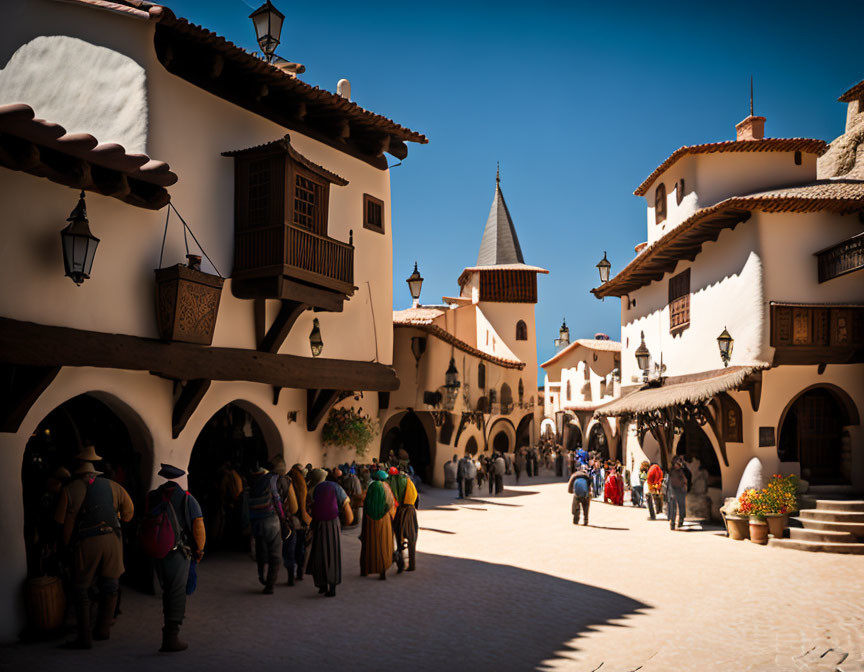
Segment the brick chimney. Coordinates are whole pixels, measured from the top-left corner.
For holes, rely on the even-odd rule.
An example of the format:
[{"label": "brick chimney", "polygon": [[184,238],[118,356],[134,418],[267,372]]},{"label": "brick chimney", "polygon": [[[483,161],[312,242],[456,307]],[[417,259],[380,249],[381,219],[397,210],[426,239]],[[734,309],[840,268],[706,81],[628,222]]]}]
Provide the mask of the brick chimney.
[{"label": "brick chimney", "polygon": [[764,127],[766,118],[761,116],[754,116],[752,114],[736,125],[737,141],[760,140],[764,139]]}]

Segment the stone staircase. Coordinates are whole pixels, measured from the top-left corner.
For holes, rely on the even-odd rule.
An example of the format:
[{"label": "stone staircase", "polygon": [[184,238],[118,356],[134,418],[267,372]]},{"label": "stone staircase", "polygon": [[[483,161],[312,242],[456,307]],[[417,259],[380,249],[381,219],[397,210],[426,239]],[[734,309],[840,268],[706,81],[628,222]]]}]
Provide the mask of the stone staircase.
[{"label": "stone staircase", "polygon": [[806,551],[840,553],[864,555],[864,500],[841,500],[819,499],[815,501],[815,508],[801,510],[798,517],[793,519],[800,523],[801,527],[789,527],[789,539],[770,539],[768,545]]}]

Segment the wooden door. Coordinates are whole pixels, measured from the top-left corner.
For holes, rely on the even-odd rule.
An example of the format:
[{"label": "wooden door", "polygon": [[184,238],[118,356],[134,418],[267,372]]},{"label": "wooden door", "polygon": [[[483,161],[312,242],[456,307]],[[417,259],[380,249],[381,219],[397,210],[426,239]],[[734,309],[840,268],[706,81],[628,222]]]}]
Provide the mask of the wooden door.
[{"label": "wooden door", "polygon": [[804,394],[796,403],[798,430],[799,451],[802,473],[802,477],[815,484],[830,484],[842,482],[841,449],[842,416],[840,408],[830,393],[824,390],[814,390]]}]

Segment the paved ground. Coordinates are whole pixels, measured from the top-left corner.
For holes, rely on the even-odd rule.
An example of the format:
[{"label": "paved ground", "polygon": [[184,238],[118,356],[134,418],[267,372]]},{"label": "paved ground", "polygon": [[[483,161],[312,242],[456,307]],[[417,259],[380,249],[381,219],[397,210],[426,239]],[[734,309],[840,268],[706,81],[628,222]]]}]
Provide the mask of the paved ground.
[{"label": "paved ground", "polygon": [[274,596],[260,596],[253,563],[240,553],[206,558],[182,634],[190,643],[189,651],[171,656],[159,654],[160,604],[158,598],[125,591],[124,612],[109,640],[89,652],[66,652],[51,642],[0,648],[0,670],[21,670],[245,670],[306,669],[379,670],[392,666],[408,670],[493,670],[497,672],[531,670],[621,671],[864,670],[864,557],[813,554],[729,541],[717,529],[670,532],[665,521],[649,522],[644,510],[593,504],[590,527],[573,527],[563,483],[523,481],[520,487],[509,486],[504,496],[457,503],[448,490],[424,493],[417,572],[390,576],[386,582],[359,577],[357,529],[343,531],[344,580],[335,599],[320,598],[308,578],[295,588],[280,586]]}]

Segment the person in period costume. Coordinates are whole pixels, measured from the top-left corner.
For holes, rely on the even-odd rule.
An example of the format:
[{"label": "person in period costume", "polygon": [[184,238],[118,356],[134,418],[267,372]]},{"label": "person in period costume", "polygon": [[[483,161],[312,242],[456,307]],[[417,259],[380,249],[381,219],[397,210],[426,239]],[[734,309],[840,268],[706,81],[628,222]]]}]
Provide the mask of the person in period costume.
[{"label": "person in period costume", "polygon": [[206,536],[203,515],[200,505],[193,495],[181,488],[174,480],[185,475],[184,471],[176,467],[162,463],[158,476],[168,479],[160,487],[150,492],[145,501],[145,511],[151,511],[166,499],[173,512],[171,518],[177,522],[180,530],[175,530],[176,546],[163,558],[154,560],[155,571],[162,590],[163,616],[164,620],[161,652],[179,652],[188,648],[188,644],[179,639],[179,631],[184,619],[187,597],[194,589],[197,564],[203,559]]},{"label": "person in period costume", "polygon": [[391,488],[386,484],[387,474],[382,470],[373,474],[374,481],[369,485],[364,502],[361,536],[361,554],[360,558],[361,576],[378,573],[381,580],[386,580],[386,571],[394,561],[394,541],[392,525],[392,519],[395,514],[396,505]]},{"label": "person in period costume", "polygon": [[208,516],[212,515],[213,520],[210,526],[211,532],[211,547],[215,539],[217,546],[230,540],[226,536],[231,525],[236,525],[240,515],[240,504],[244,489],[241,477],[230,461],[224,461],[217,478],[215,502],[208,506]]},{"label": "person in period costume", "polygon": [[514,458],[513,465],[516,483],[518,484],[522,472],[525,471],[526,465],[526,461],[524,451],[521,447],[519,450],[518,448]]},{"label": "person in period costume", "polygon": [[555,452],[554,457],[554,463],[555,473],[556,477],[563,477],[563,471],[564,459],[562,451],[559,447]]},{"label": "person in period costume", "polygon": [[311,526],[312,538],[308,569],[319,592],[329,597],[335,596],[336,586],[341,583],[342,574],[341,561],[341,538],[340,513],[346,525],[350,525],[354,521],[348,496],[340,485],[331,481],[326,481],[326,472],[322,469],[314,469],[310,476]]},{"label": "person in period costume", "polygon": [[289,585],[293,585],[293,579],[302,580],[305,566],[306,542],[308,527],[312,520],[307,508],[308,490],[303,469],[300,464],[294,464],[288,475],[293,485],[298,507],[296,514],[292,518],[293,533],[289,539],[287,544],[283,544],[283,562],[290,576]]},{"label": "person in period costume", "polygon": [[283,527],[287,525],[286,516],[278,488],[279,475],[271,472],[255,464],[250,473],[244,515],[251,527],[255,545],[255,556],[257,564],[259,582],[264,585],[263,594],[273,594],[281,562],[283,534]]},{"label": "person in period costume", "polygon": [[278,476],[277,488],[282,504],[284,515],[281,532],[283,541],[281,548],[282,561],[287,571],[288,576],[286,582],[287,586],[293,586],[295,579],[293,568],[289,567],[288,558],[292,558],[296,555],[297,531],[302,525],[298,516],[299,505],[294,486],[291,478],[287,471],[287,466],[282,456],[278,455],[271,461],[272,471]]},{"label": "person in period costume", "polygon": [[473,493],[473,487],[477,474],[477,470],[472,456],[466,454],[459,463],[458,469],[461,495],[465,498],[470,498]]},{"label": "person in period costume", "polygon": [[355,522],[359,520],[358,514],[363,502],[363,491],[361,483],[356,473],[356,467],[345,465],[343,476],[340,483],[350,499],[353,517]]},{"label": "person in period costume", "polygon": [[583,524],[588,526],[588,516],[592,491],[592,480],[584,469],[580,468],[571,475],[568,484],[568,492],[574,495],[571,507],[571,512],[573,516],[573,524],[578,526],[581,512],[584,520]]},{"label": "person in period costume", "polygon": [[679,455],[674,458],[670,469],[667,487],[667,515],[670,525],[670,529],[675,530],[677,516],[677,525],[679,529],[683,527],[686,509],[686,497],[691,477],[689,470],[686,465],[683,456]]},{"label": "person in period costume", "polygon": [[646,480],[647,492],[646,499],[649,513],[649,517],[652,521],[656,519],[656,513],[662,512],[662,488],[664,477],[661,467],[657,463],[652,463],[647,472]]},{"label": "person in period costume", "polygon": [[488,485],[488,494],[492,495],[495,483],[495,465],[494,456],[482,458],[485,462],[485,468]]},{"label": "person in period costume", "polygon": [[502,494],[503,490],[503,480],[506,470],[506,463],[503,456],[497,453],[494,462],[494,472],[495,494],[498,495]]},{"label": "person in period costume", "polygon": [[401,573],[405,569],[404,550],[408,549],[408,571],[416,571],[416,546],[418,535],[418,523],[416,509],[418,495],[415,485],[407,475],[393,467],[389,472],[388,482],[397,506],[396,513],[392,523],[396,544],[396,553],[397,573]]},{"label": "person in period costume", "polygon": [[[63,488],[58,499],[54,519],[62,528],[62,540],[65,546],[71,549],[73,558],[72,589],[76,612],[77,638],[67,644],[67,648],[86,649],[92,648],[92,639],[105,640],[109,638],[117,601],[120,577],[124,571],[120,522],[130,522],[134,513],[133,503],[127,492],[120,485],[101,476],[92,463],[101,460],[92,444],[77,455],[80,465],[75,471],[75,478]],[[91,632],[89,590],[97,578],[100,594],[96,627]]]}]

